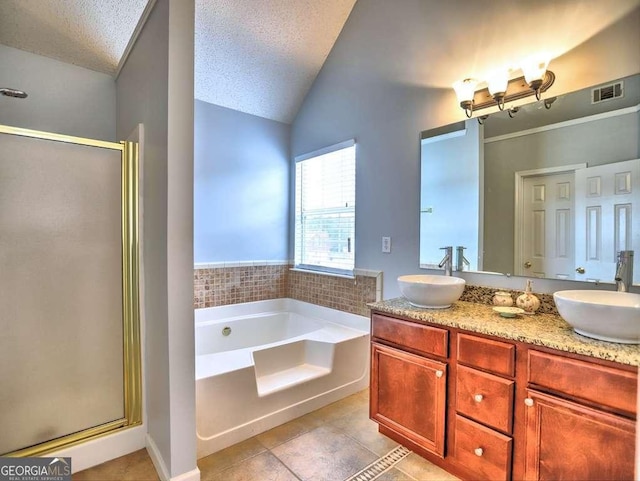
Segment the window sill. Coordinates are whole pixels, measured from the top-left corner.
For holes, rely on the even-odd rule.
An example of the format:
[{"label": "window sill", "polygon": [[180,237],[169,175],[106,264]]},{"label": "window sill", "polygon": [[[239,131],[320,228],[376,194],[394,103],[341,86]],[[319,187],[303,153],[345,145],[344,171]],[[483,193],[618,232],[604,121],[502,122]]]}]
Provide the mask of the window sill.
[{"label": "window sill", "polygon": [[317,270],[298,268],[300,267],[294,267],[289,269],[292,271],[306,273],[326,276],[342,278],[349,279],[355,279],[355,275],[350,275],[327,272]]}]

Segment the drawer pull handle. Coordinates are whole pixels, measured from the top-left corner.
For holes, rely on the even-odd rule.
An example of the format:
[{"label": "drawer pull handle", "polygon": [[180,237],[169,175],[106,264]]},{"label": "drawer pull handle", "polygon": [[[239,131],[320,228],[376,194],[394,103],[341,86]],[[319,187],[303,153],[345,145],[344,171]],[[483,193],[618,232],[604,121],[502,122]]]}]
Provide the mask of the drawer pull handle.
[{"label": "drawer pull handle", "polygon": [[483,452],[483,448],[479,447],[474,450],[475,455],[479,457],[483,456],[484,450]]},{"label": "drawer pull handle", "polygon": [[444,374],[445,373],[441,370],[437,370],[436,369],[435,374],[437,378],[442,378]]},{"label": "drawer pull handle", "polygon": [[475,394],[473,398],[476,403],[481,403],[484,398],[485,397],[481,394]]},{"label": "drawer pull handle", "polygon": [[532,407],[534,404],[534,400],[530,398],[526,398],[524,401],[525,405],[529,407]]}]

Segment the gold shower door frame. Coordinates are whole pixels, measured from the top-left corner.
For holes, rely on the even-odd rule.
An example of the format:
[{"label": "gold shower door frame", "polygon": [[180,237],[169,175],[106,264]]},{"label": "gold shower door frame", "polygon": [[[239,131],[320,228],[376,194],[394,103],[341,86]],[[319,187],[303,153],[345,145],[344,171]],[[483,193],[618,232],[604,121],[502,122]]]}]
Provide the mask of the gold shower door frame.
[{"label": "gold shower door frame", "polygon": [[3,456],[22,457],[39,455],[75,445],[98,437],[117,432],[142,423],[141,341],[140,336],[139,291],[139,251],[138,206],[139,187],[138,143],[124,141],[117,143],[77,137],[0,125],[0,134],[6,134],[112,150],[121,151],[121,200],[122,264],[122,294],[124,390],[124,417],[116,420],[22,449],[3,454]]}]

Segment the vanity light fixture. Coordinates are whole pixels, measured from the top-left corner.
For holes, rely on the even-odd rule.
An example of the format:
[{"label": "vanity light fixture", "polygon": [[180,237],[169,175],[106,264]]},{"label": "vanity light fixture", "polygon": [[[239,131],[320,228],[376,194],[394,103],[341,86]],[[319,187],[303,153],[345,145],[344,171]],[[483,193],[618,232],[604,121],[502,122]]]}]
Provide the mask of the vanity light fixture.
[{"label": "vanity light fixture", "polygon": [[508,72],[501,70],[492,73],[487,82],[489,92],[497,104],[499,110],[504,110],[505,98],[509,81],[508,76]]},{"label": "vanity light fixture", "polygon": [[471,118],[473,110],[473,106],[475,91],[478,81],[472,78],[468,78],[461,81],[457,81],[452,85],[456,93],[460,106],[465,112],[468,118]]},{"label": "vanity light fixture", "polygon": [[551,97],[547,99],[543,100],[544,106],[547,110],[550,109],[551,109],[551,105],[556,101],[557,97]]},{"label": "vanity light fixture", "polygon": [[534,95],[539,101],[542,93],[547,91],[553,84],[555,80],[555,74],[551,71],[546,69],[549,61],[528,61],[523,63],[521,68],[524,75],[509,80],[508,71],[496,72],[490,76],[484,88],[476,90],[479,81],[469,78],[453,84],[460,106],[464,110],[467,117],[471,118],[474,111],[490,107],[497,106],[500,111],[504,110],[506,103]]},{"label": "vanity light fixture", "polygon": [[548,60],[531,57],[522,62],[521,67],[525,79],[529,86],[535,93],[536,99],[540,100],[541,89],[547,69],[548,64]]}]

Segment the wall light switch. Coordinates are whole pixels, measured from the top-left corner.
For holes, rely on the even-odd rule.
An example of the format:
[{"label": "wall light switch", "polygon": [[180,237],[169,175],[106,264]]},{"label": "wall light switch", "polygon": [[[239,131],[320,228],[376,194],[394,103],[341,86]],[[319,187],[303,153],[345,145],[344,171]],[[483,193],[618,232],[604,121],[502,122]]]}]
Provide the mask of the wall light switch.
[{"label": "wall light switch", "polygon": [[391,251],[391,237],[382,237],[382,253],[390,253]]}]

